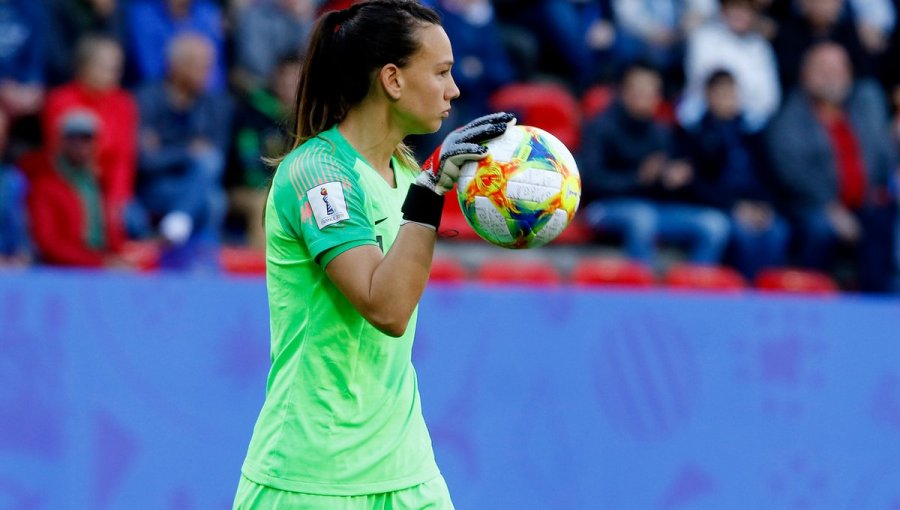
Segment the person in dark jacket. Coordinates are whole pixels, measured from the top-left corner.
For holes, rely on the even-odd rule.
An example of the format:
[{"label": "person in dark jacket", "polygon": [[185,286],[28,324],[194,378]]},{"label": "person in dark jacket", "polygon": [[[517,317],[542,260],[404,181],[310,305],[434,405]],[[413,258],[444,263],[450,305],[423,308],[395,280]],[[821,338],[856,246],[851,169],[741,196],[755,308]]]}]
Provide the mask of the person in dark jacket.
[{"label": "person in dark jacket", "polygon": [[789,228],[787,222],[775,209],[775,195],[768,189],[761,156],[761,139],[746,129],[739,103],[735,78],[727,70],[717,70],[706,79],[705,91],[707,110],[696,126],[683,132],[680,138],[696,172],[696,177],[691,186],[691,191],[697,201],[717,208],[730,217],[731,221],[733,263],[747,279],[752,279],[761,268],[785,265]]},{"label": "person in dark jacket", "polygon": [[884,96],[879,86],[866,80],[854,81],[849,57],[845,49],[834,43],[822,43],[812,48],[803,61],[801,87],[790,95],[782,111],[771,125],[766,138],[775,176],[783,191],[787,209],[798,235],[799,263],[823,270],[831,265],[836,245],[840,243],[856,245],[859,256],[858,267],[859,287],[869,291],[889,290],[895,269],[891,254],[894,244],[893,224],[896,212],[888,191],[894,164],[894,156],[890,143]]},{"label": "person in dark jacket", "polygon": [[136,194],[139,203],[152,223],[157,223],[165,242],[175,249],[171,250],[172,260],[164,256],[164,264],[171,268],[215,267],[214,253],[224,219],[227,203],[223,182],[224,165],[228,147],[232,109],[230,98],[206,90],[206,81],[213,64],[213,48],[203,36],[184,34],[174,38],[168,49],[169,71],[165,80],[148,84],[137,92],[140,115],[140,132],[137,187]]},{"label": "person in dark jacket", "polygon": [[661,96],[661,78],[657,71],[643,64],[634,64],[625,71],[621,80],[618,96],[609,109],[586,127],[580,165],[585,203],[585,219],[596,231],[622,234],[628,256],[646,263],[654,263],[656,240],[689,245],[689,258],[694,263],[711,264],[720,262],[729,237],[729,222],[727,217],[716,209],[687,203],[683,200],[693,177],[693,169],[685,161],[671,158],[672,149],[669,131],[654,118]]}]

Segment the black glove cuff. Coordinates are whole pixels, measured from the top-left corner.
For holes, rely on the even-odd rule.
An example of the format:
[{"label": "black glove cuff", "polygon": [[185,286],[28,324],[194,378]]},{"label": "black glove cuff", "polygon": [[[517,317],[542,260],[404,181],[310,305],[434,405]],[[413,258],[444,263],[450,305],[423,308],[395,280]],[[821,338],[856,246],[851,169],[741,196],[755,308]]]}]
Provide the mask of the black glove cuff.
[{"label": "black glove cuff", "polygon": [[404,220],[431,225],[436,229],[439,227],[444,203],[444,197],[422,186],[411,184],[409,190],[401,209]]}]

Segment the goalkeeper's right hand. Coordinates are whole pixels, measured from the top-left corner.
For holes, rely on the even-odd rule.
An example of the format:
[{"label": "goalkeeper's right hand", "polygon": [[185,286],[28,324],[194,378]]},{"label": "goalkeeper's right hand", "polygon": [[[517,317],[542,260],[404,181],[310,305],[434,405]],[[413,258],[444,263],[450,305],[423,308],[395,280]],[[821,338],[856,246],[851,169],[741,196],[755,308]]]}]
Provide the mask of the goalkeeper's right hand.
[{"label": "goalkeeper's right hand", "polygon": [[450,133],[424,164],[422,173],[416,181],[418,185],[425,187],[440,195],[450,190],[456,182],[459,176],[460,168],[465,162],[483,159],[487,154],[487,148],[482,143],[503,135],[508,127],[515,124],[517,118],[511,113],[500,112],[481,117]]},{"label": "goalkeeper's right hand", "polygon": [[465,162],[483,159],[487,154],[488,149],[482,143],[505,134],[506,128],[516,123],[514,114],[501,112],[481,117],[450,133],[423,165],[422,171],[410,188],[402,207],[403,223],[415,223],[435,230],[439,227],[444,201],[443,195],[454,186],[459,176],[460,168]]}]

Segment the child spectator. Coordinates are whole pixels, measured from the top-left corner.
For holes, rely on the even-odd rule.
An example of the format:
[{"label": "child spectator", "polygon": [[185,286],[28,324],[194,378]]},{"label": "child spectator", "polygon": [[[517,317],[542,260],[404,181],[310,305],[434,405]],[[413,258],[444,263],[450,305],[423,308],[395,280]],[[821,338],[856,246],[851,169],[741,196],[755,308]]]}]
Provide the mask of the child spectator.
[{"label": "child spectator", "polygon": [[877,85],[866,80],[854,81],[847,51],[836,43],[822,43],[812,48],[803,61],[801,87],[789,97],[782,111],[773,122],[766,136],[775,173],[786,194],[788,211],[798,233],[799,261],[802,265],[825,270],[831,265],[837,243],[855,244],[859,257],[857,269],[860,288],[867,291],[888,291],[894,272],[892,256],[896,210],[889,200],[888,189],[895,158],[891,147],[882,91]]},{"label": "child spectator", "polygon": [[186,32],[198,34],[207,39],[212,49],[213,60],[212,69],[204,85],[212,90],[222,90],[226,82],[226,65],[224,49],[225,37],[224,33],[225,19],[220,7],[210,0],[132,0],[129,4],[127,17],[130,40],[130,54],[137,74],[136,79],[141,83],[163,79],[167,74],[165,49],[177,35]]},{"label": "child spectator", "polygon": [[5,163],[5,151],[7,139],[8,122],[4,114],[0,113],[0,267],[25,265],[30,261],[27,230],[25,218],[25,199],[26,185],[24,177],[17,167]]},{"label": "child spectator", "polygon": [[585,128],[581,168],[584,191],[586,221],[597,231],[618,233],[623,236],[626,251],[630,257],[648,263],[655,262],[655,246],[657,239],[673,243],[687,243],[690,247],[689,259],[695,263],[712,264],[720,261],[729,238],[729,221],[725,215],[712,208],[673,202],[658,202],[653,199],[663,196],[671,200],[682,197],[693,177],[691,165],[670,158],[671,144],[669,133],[654,118],[661,96],[662,83],[659,73],[647,65],[635,64],[626,70],[621,80],[617,100],[599,117]]},{"label": "child spectator", "polygon": [[758,22],[756,0],[721,0],[721,19],[706,24],[689,35],[685,64],[686,90],[678,111],[679,122],[683,125],[690,126],[696,123],[705,110],[703,89],[705,81],[713,70],[726,68],[736,81],[743,119],[752,131],[760,130],[777,109],[781,98],[776,59],[769,42],[753,31]]},{"label": "child spectator", "polygon": [[123,64],[123,52],[117,40],[104,35],[89,35],[80,40],[74,52],[76,75],[74,81],[52,90],[48,95],[43,117],[45,142],[51,153],[55,153],[60,143],[58,128],[61,118],[74,109],[90,111],[100,120],[95,134],[96,160],[99,170],[98,183],[113,214],[109,228],[124,230],[123,222],[126,208],[133,198],[136,168],[138,113],[136,104],[131,94],[120,87]]},{"label": "child spectator", "polygon": [[250,91],[265,86],[277,66],[279,57],[285,55],[299,56],[305,49],[305,45],[315,19],[316,5],[315,0],[262,0],[247,6],[237,14],[234,39],[236,56],[236,83],[241,90]]},{"label": "child spectator", "polygon": [[137,196],[139,202],[153,222],[159,221],[160,232],[171,247],[172,267],[190,267],[196,262],[202,266],[215,261],[203,257],[212,253],[212,247],[217,244],[226,206],[222,180],[231,122],[231,106],[229,98],[206,90],[206,83],[214,62],[214,49],[206,37],[186,33],[174,37],[167,49],[168,74],[166,79],[145,85],[137,94],[140,115],[139,154]]},{"label": "child spectator", "polygon": [[102,35],[114,39],[120,43],[124,43],[126,34],[124,10],[119,0],[48,0],[51,12],[52,29],[49,33],[49,49],[47,57],[48,84],[57,85],[71,81],[77,71],[73,65],[78,59],[76,55],[79,41],[87,35]]},{"label": "child spectator", "polygon": [[787,222],[776,212],[773,195],[767,189],[762,169],[763,162],[759,156],[761,147],[759,137],[747,132],[738,96],[738,88],[735,77],[726,70],[717,70],[707,79],[705,91],[707,110],[696,126],[683,132],[686,151],[698,175],[691,189],[697,201],[716,207],[731,218],[733,263],[751,281],[759,269],[785,265],[789,233]]},{"label": "child spectator", "polygon": [[285,153],[289,146],[289,136],[285,130],[294,102],[301,64],[301,60],[293,54],[282,58],[274,69],[266,87],[260,87],[248,95],[239,108],[235,118],[236,130],[233,149],[235,175],[228,175],[232,185],[229,193],[231,209],[245,220],[247,240],[250,246],[259,249],[265,248],[265,235],[261,219],[270,182],[274,169],[264,159],[273,158]]},{"label": "child spectator", "polygon": [[87,111],[72,110],[61,118],[58,126],[60,141],[56,152],[41,151],[25,155],[21,164],[29,179],[28,204],[32,233],[40,259],[47,264],[70,266],[99,267],[122,267],[128,265],[119,254],[124,240],[119,232],[112,228],[109,219],[112,213],[98,183],[97,145],[96,138],[99,128],[99,119]]}]

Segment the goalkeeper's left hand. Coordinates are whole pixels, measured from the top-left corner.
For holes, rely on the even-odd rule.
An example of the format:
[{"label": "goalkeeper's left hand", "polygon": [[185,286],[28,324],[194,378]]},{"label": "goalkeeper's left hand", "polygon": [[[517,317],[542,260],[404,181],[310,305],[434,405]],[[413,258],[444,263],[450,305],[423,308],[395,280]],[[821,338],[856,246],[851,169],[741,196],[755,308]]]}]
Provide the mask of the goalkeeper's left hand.
[{"label": "goalkeeper's left hand", "polygon": [[487,154],[488,149],[482,143],[503,135],[508,127],[515,124],[516,119],[513,113],[500,112],[481,117],[450,133],[423,165],[423,171],[416,180],[416,184],[427,188],[441,196],[451,189],[459,177],[460,168],[465,162],[483,159]]}]

